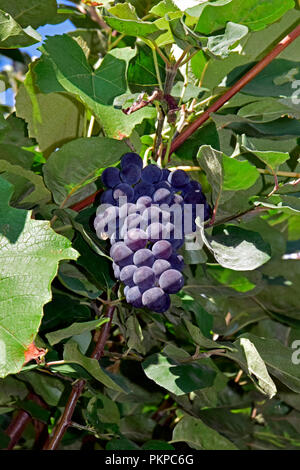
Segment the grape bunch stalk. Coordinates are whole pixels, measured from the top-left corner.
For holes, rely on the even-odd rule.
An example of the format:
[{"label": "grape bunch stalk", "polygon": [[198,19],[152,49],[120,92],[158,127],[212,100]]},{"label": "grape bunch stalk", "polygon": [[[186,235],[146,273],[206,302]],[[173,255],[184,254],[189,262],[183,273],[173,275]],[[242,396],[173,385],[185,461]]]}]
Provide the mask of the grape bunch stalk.
[{"label": "grape bunch stalk", "polygon": [[102,174],[102,182],[107,189],[102,193],[94,224],[97,236],[102,239],[109,238],[111,244],[110,255],[113,261],[114,277],[125,284],[124,291],[127,302],[137,308],[146,307],[155,312],[162,313],[170,308],[170,294],[174,294],[181,290],[184,284],[182,272],[184,265],[183,257],[176,252],[183,246],[185,235],[196,232],[195,218],[199,215],[200,207],[202,220],[207,220],[210,216],[211,210],[202,191],[200,183],[191,179],[183,170],[170,171],[153,164],[143,167],[143,161],[138,154],[132,152],[122,155],[120,169],[116,167],[107,167]]}]

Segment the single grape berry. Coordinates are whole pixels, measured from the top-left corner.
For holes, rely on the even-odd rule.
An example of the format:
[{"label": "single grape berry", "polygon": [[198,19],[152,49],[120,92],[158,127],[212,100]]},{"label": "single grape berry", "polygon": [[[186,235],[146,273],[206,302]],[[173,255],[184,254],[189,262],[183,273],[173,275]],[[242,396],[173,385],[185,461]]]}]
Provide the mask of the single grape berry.
[{"label": "single grape berry", "polygon": [[162,174],[161,170],[157,165],[151,164],[142,169],[141,176],[142,181],[148,183],[153,184],[158,182],[161,178]]},{"label": "single grape berry", "polygon": [[100,199],[101,204],[109,204],[113,205],[115,204],[115,200],[113,196],[113,191],[112,189],[108,189],[101,194]]},{"label": "single grape berry", "polygon": [[149,183],[143,181],[141,182],[140,182],[134,186],[134,201],[136,201],[142,196],[152,196],[154,189],[153,185]]},{"label": "single grape berry", "polygon": [[110,251],[110,255],[114,262],[120,266],[121,267],[123,267],[128,264],[132,264],[133,254],[132,250],[131,250],[126,246],[124,242],[120,242],[116,243],[112,246]]},{"label": "single grape berry", "polygon": [[121,269],[119,277],[122,282],[124,282],[124,284],[130,287],[132,287],[135,285],[133,281],[133,277],[134,273],[138,268],[134,265],[128,265],[126,266],[125,266]]},{"label": "single grape berry", "polygon": [[137,228],[131,228],[126,234],[124,238],[124,241],[127,246],[134,252],[139,250],[145,248],[148,241],[146,232],[144,230]]},{"label": "single grape berry", "polygon": [[113,188],[117,185],[121,183],[120,175],[120,171],[118,168],[112,167],[107,167],[103,172],[101,177],[103,185],[107,187],[108,188]]},{"label": "single grape berry", "polygon": [[155,260],[154,253],[153,255],[152,251],[146,248],[144,248],[139,250],[134,253],[133,260],[134,264],[138,267],[145,266],[152,267],[153,264]]},{"label": "single grape berry", "polygon": [[168,181],[173,187],[178,188],[182,187],[189,183],[190,180],[188,175],[182,170],[178,169],[170,173],[168,177]]},{"label": "single grape berry", "polygon": [[165,188],[158,188],[153,194],[152,198],[154,203],[157,204],[168,204],[171,202],[173,194],[172,193],[169,189]]},{"label": "single grape berry", "polygon": [[126,167],[128,165],[135,165],[139,167],[141,169],[143,166],[143,161],[139,155],[133,152],[129,152],[125,154],[124,154],[121,159],[121,167],[122,169]]},{"label": "single grape berry", "polygon": [[140,180],[141,176],[141,168],[136,165],[132,165],[132,164],[124,167],[121,172],[120,175],[121,180],[126,183],[130,185],[137,183]]},{"label": "single grape berry", "polygon": [[136,285],[143,291],[144,291],[152,287],[154,287],[155,280],[155,276],[154,272],[150,267],[146,266],[142,266],[142,267],[137,268],[133,275],[133,280]]},{"label": "single grape berry", "polygon": [[169,259],[168,261],[171,263],[172,268],[177,270],[182,271],[184,267],[184,261],[182,256],[180,255],[172,254]]},{"label": "single grape berry", "polygon": [[151,310],[161,313],[165,311],[169,308],[170,304],[170,300],[169,296],[160,288],[158,287],[154,287],[152,288],[147,290],[143,293],[142,298],[142,302],[144,306],[149,308]]},{"label": "single grape berry", "polygon": [[142,301],[142,292],[137,285],[133,287],[129,288],[126,293],[126,298],[127,302],[137,308],[141,308],[143,306]]},{"label": "single grape berry", "polygon": [[171,255],[173,250],[172,246],[170,242],[166,240],[158,240],[152,247],[152,251],[156,259],[163,259],[167,260]]},{"label": "single grape berry", "polygon": [[159,279],[159,285],[166,293],[171,294],[178,293],[176,292],[180,291],[184,284],[184,280],[183,276],[178,270],[174,269],[170,269],[163,272]]},{"label": "single grape berry", "polygon": [[119,200],[121,198],[126,198],[127,203],[128,202],[132,202],[134,198],[134,191],[132,187],[126,183],[120,183],[114,188],[113,193],[113,197],[115,201]]},{"label": "single grape berry", "polygon": [[171,269],[172,266],[171,266],[170,262],[164,259],[157,259],[154,263],[152,267],[153,270],[157,278],[159,278],[161,274],[165,271],[169,269]]},{"label": "single grape berry", "polygon": [[153,242],[159,240],[163,237],[163,234],[164,228],[162,224],[158,222],[153,222],[155,223],[152,223],[147,227],[146,232],[149,239],[149,240]]}]

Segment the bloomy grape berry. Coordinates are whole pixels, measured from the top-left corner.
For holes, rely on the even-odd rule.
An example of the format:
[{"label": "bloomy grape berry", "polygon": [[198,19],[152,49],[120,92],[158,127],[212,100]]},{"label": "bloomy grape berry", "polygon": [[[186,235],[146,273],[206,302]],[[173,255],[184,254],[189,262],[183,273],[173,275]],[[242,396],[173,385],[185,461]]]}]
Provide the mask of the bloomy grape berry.
[{"label": "bloomy grape berry", "polygon": [[201,215],[203,220],[207,220],[211,214],[211,210],[202,191],[201,184],[193,180],[182,170],[171,171],[167,169],[161,170],[158,166],[151,164],[143,168],[143,161],[137,153],[129,152],[122,156],[119,168],[111,167],[104,170],[102,174],[102,183],[107,189],[102,193],[94,222],[95,231],[99,238],[109,238],[111,243],[110,255],[113,261],[114,277],[124,283],[124,294],[128,303],[137,308],[145,307],[157,313],[162,313],[169,309],[171,301],[169,296],[181,290],[184,284],[182,272],[184,265],[183,257],[176,252],[183,245],[185,236],[196,231],[195,217],[199,216],[197,207],[200,203],[203,210]]}]

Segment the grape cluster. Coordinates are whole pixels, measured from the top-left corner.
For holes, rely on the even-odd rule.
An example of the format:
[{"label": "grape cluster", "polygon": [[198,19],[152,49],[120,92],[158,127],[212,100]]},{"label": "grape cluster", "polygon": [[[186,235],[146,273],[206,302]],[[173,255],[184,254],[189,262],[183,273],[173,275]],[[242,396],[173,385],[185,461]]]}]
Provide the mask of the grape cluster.
[{"label": "grape cluster", "polygon": [[202,204],[202,219],[207,220],[210,216],[210,208],[202,191],[201,184],[193,180],[182,170],[170,171],[151,164],[143,168],[143,162],[138,154],[129,152],[122,156],[120,167],[107,167],[102,174],[103,185],[107,188],[102,194],[94,222],[94,227],[99,238],[109,238],[111,243],[110,255],[113,260],[114,276],[125,284],[124,292],[127,302],[138,308],[145,307],[159,313],[165,312],[170,306],[170,294],[176,294],[185,284],[182,272],[184,265],[182,256],[177,254],[177,250],[183,245],[185,235],[196,231],[195,219],[197,215],[197,207]]}]

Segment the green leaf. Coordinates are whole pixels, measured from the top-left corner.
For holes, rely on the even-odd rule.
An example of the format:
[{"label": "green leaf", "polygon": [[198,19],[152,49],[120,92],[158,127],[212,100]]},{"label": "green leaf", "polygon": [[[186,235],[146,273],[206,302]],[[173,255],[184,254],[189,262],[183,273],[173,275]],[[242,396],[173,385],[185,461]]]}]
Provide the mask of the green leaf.
[{"label": "green leaf", "polygon": [[134,6],[127,2],[123,3],[119,3],[108,10],[110,14],[118,18],[125,19],[138,20],[138,17],[135,10]]},{"label": "green leaf", "polygon": [[1,26],[0,33],[0,48],[7,49],[14,49],[20,47],[24,47],[29,46],[41,41],[42,37],[30,26],[24,29],[14,20],[10,14],[4,11],[0,10],[0,22]]},{"label": "green leaf", "polygon": [[[21,200],[22,206],[26,205],[31,207],[37,204],[48,203],[51,199],[51,195],[45,185],[41,176],[34,173],[33,171],[27,170],[17,165],[12,165],[8,162],[4,160],[0,160],[0,171],[1,177],[7,180],[12,183],[15,183],[15,191],[18,195],[17,202]],[[20,186],[16,184],[16,178],[20,178],[21,177],[25,184]],[[15,199],[15,194],[12,199]],[[28,185],[30,186],[28,189]]]},{"label": "green leaf", "polygon": [[278,195],[274,195],[269,198],[261,198],[257,196],[253,201],[255,206],[262,206],[270,209],[274,209],[291,214],[300,213],[300,202],[299,198],[292,196]]},{"label": "green leaf", "polygon": [[257,31],[276,21],[281,18],[285,12],[294,7],[294,2],[291,0],[284,1],[280,0],[267,0],[262,3],[258,0],[245,0],[241,3],[240,0],[218,0],[214,2],[206,2],[186,10],[189,15],[199,18],[196,28],[196,31],[206,34],[209,34],[220,29],[224,28],[228,20],[237,23],[246,25],[250,30]]},{"label": "green leaf", "polygon": [[7,206],[14,188],[4,180],[0,178],[0,190],[2,203],[0,209],[0,229],[1,289],[0,338],[1,349],[0,376],[3,377],[10,373],[16,373],[20,371],[25,360],[25,352],[34,339],[41,322],[43,305],[51,300],[50,284],[57,272],[58,262],[62,259],[73,259],[77,258],[77,252],[71,248],[70,241],[54,232],[49,226],[49,222],[33,220],[30,217],[31,213],[26,211],[13,209]]},{"label": "green leaf", "polygon": [[154,33],[161,33],[161,30],[153,23],[140,20],[126,19],[117,18],[117,17],[104,16],[105,22],[112,28],[126,35],[131,36],[144,38],[148,38],[150,36]]},{"label": "green leaf", "polygon": [[242,149],[253,154],[257,157],[269,167],[273,170],[275,170],[282,164],[290,158],[290,154],[286,152],[264,151],[260,151],[255,149],[253,144],[248,141],[244,135],[242,141]]},{"label": "green leaf", "polygon": [[99,327],[108,321],[106,318],[100,318],[89,322],[74,323],[68,327],[63,329],[59,330],[46,334],[46,337],[50,345],[52,346],[60,342],[64,339],[83,333],[86,331],[91,331]]},{"label": "green leaf", "polygon": [[23,1],[13,2],[9,0],[0,0],[0,9],[8,13],[20,24],[22,28],[29,26],[36,28],[45,24],[51,22],[56,13],[57,7],[56,0],[43,0],[42,2],[39,0],[29,0]]},{"label": "green leaf", "polygon": [[156,383],[176,395],[181,395],[204,388],[209,387],[213,384],[216,375],[215,371],[207,367],[205,360],[201,360],[188,364],[181,364],[168,357],[161,354],[153,354],[144,361],[142,365],[146,375]]},{"label": "green leaf", "polygon": [[233,344],[239,346],[241,339],[246,339],[252,343],[265,363],[270,374],[275,377],[296,393],[300,393],[300,374],[299,365],[293,363],[292,358],[294,350],[285,346],[279,341],[276,339],[260,338],[249,333],[241,335],[243,336]]},{"label": "green leaf", "polygon": [[233,443],[213,429],[205,425],[202,420],[190,416],[184,415],[174,429],[171,443],[180,442],[185,442],[193,448],[200,450],[237,450],[237,447]]},{"label": "green leaf", "polygon": [[[152,92],[155,88],[159,86],[154,63],[153,56],[151,49],[145,45],[138,46],[138,51],[136,55],[132,59],[129,64],[128,69],[128,84],[130,89],[133,93],[140,92]],[[163,60],[158,56],[157,58],[160,75],[162,82],[165,78],[165,68]]]},{"label": "green leaf", "polygon": [[35,393],[42,397],[45,402],[51,406],[57,406],[59,403],[63,394],[65,387],[64,383],[60,380],[47,374],[42,373],[35,371],[24,371],[19,374],[19,379],[26,382],[30,384],[33,389]]},{"label": "green leaf", "polygon": [[224,174],[223,185],[223,190],[235,191],[247,189],[251,187],[256,181],[260,176],[255,166],[254,166],[247,161],[240,161],[223,155],[223,159],[222,161]]},{"label": "green leaf", "polygon": [[[106,135],[119,140],[129,136],[136,125],[140,123],[146,118],[151,118],[156,115],[155,109],[147,107],[127,116],[122,111],[111,106],[115,97],[123,94],[127,91],[126,72],[128,63],[135,53],[133,49],[127,48],[115,49],[105,56],[101,65],[97,70],[93,71],[88,63],[83,51],[74,39],[66,35],[49,37],[42,48],[43,55],[35,68],[38,88],[44,93],[59,92],[66,91],[75,95],[88,106],[100,123]],[[68,50],[67,61],[64,51]]]},{"label": "green leaf", "polygon": [[215,258],[221,266],[238,271],[248,271],[256,269],[270,259],[270,246],[262,238],[259,233],[243,229],[237,226],[231,225],[225,225],[214,228],[212,237],[207,237],[208,241],[207,245],[211,250]]},{"label": "green leaf", "polygon": [[31,65],[24,82],[20,87],[16,96],[16,110],[17,116],[21,117],[27,122],[29,136],[37,140],[40,149],[46,157],[53,151],[69,141],[82,136],[83,132],[84,116],[84,106],[77,100],[73,97],[64,93],[54,93],[44,94],[39,91],[34,83],[32,66]]},{"label": "green leaf", "polygon": [[[55,201],[58,205],[64,203],[64,207],[67,207],[82,199],[88,195],[93,193],[96,189],[89,184],[94,182],[100,175],[105,168],[119,161],[123,153],[128,150],[128,146],[123,142],[103,137],[95,137],[76,139],[63,145],[58,151],[52,153],[43,168],[45,183],[52,193]],[[90,185],[87,189],[84,187]]]},{"label": "green leaf", "polygon": [[95,299],[101,295],[102,291],[98,289],[95,285],[90,282],[86,275],[76,266],[70,263],[66,263],[62,262],[58,274],[58,278],[63,285],[68,289],[78,294],[91,299]]},{"label": "green leaf", "polygon": [[235,191],[248,189],[255,183],[259,176],[259,174],[255,166],[246,161],[240,161],[229,157],[207,145],[202,145],[199,150],[197,157],[201,167],[205,172],[208,180],[212,188],[212,195],[214,203],[220,200],[221,196],[225,200],[232,196],[232,193],[224,193],[224,191]]},{"label": "green leaf", "polygon": [[218,265],[207,265],[207,273],[219,282],[234,289],[239,292],[249,292],[255,288],[255,284],[250,281],[247,277],[242,275],[238,272],[228,269],[222,267]]},{"label": "green leaf", "polygon": [[257,384],[258,388],[270,398],[271,398],[276,394],[277,390],[275,385],[268,373],[266,366],[264,362],[253,343],[247,338],[242,338],[238,341],[240,346],[244,352],[246,359],[247,368],[247,372],[250,376],[254,375],[257,380]]},{"label": "green leaf", "polygon": [[77,364],[84,368],[89,374],[104,385],[109,388],[121,392],[125,392],[100,366],[99,363],[96,359],[89,358],[85,356],[80,352],[78,348],[78,344],[71,340],[70,340],[65,344],[64,351],[64,362],[72,364],[72,363]]},{"label": "green leaf", "polygon": [[236,44],[248,33],[248,27],[238,24],[237,24],[230,21],[226,24],[226,28],[224,34],[215,36],[208,37],[207,47],[208,51],[215,56],[223,59],[227,57]]}]

